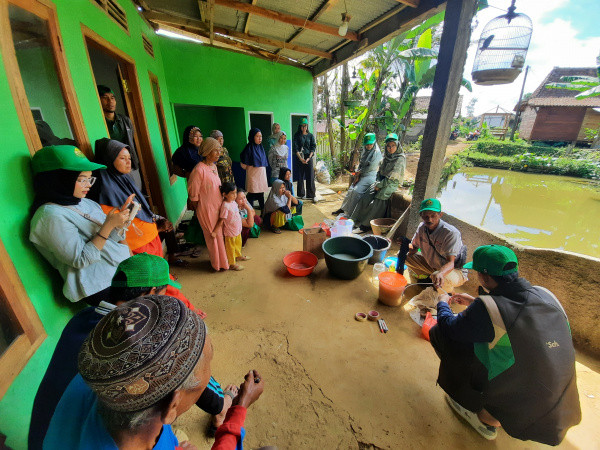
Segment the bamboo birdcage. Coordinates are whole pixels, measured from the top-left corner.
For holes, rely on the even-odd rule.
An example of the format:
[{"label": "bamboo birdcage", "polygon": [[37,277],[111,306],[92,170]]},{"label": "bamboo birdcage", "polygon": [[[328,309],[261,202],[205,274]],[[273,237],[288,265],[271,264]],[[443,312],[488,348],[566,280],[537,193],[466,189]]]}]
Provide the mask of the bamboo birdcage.
[{"label": "bamboo birdcage", "polygon": [[522,71],[530,42],[532,31],[532,21],[527,15],[515,12],[514,0],[506,14],[492,19],[484,28],[479,40],[472,73],[473,83],[481,85],[507,84],[514,81]]}]

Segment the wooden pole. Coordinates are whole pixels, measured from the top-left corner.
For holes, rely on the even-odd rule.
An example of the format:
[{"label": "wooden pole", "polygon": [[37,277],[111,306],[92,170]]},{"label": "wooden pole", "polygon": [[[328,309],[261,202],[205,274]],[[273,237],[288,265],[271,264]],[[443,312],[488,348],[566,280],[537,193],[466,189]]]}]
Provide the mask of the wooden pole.
[{"label": "wooden pole", "polygon": [[525,72],[522,87],[520,93],[519,99],[517,105],[517,109],[515,118],[511,132],[510,139],[512,141],[514,141],[514,137],[518,123],[521,114],[520,109],[523,96],[524,92],[525,85],[527,78],[528,73],[530,66],[528,65]]},{"label": "wooden pole", "polygon": [[435,197],[437,193],[452,121],[455,113],[471,35],[471,22],[477,8],[477,0],[448,0],[447,4],[438,60],[424,133],[422,147],[415,182],[410,210],[407,221],[399,227],[399,231],[405,235],[412,235],[420,222],[419,210],[420,204],[425,198]]}]

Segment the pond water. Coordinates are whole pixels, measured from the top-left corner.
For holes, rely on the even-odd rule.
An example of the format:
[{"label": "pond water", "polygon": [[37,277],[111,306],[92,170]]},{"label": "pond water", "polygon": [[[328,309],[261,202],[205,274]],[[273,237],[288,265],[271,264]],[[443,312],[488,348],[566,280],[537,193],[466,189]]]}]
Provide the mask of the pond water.
[{"label": "pond water", "polygon": [[464,168],[450,179],[439,197],[444,211],[465,221],[502,235],[515,242],[540,248],[560,249],[596,257],[600,256],[600,186],[584,179],[558,176],[534,174],[473,167]]}]

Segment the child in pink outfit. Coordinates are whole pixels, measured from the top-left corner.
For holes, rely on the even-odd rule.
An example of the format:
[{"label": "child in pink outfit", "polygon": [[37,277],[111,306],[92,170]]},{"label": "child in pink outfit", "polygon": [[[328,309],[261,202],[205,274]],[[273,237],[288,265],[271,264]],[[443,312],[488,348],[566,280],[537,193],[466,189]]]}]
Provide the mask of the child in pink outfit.
[{"label": "child in pink outfit", "polygon": [[241,235],[242,229],[242,223],[236,198],[237,194],[236,186],[230,182],[225,182],[221,187],[221,192],[223,196],[223,201],[220,208],[219,217],[211,236],[215,237],[222,231],[225,242],[225,247],[230,270],[242,271],[245,268],[235,262],[239,261],[245,261],[251,258],[242,255],[241,251],[242,247],[242,239]]}]

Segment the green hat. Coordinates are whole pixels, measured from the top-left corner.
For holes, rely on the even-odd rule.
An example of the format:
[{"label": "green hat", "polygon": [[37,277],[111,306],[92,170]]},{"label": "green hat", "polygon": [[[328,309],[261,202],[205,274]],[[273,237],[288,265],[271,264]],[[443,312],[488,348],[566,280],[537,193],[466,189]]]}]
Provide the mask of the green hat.
[{"label": "green hat", "polygon": [[423,212],[424,211],[428,211],[441,212],[441,204],[439,200],[434,198],[430,198],[422,201],[420,206],[419,213]]},{"label": "green hat", "polygon": [[386,136],[385,140],[386,144],[388,141],[398,141],[398,135],[395,133],[390,133]]},{"label": "green hat", "polygon": [[104,94],[109,93],[114,94],[111,88],[107,86],[103,85],[97,85],[97,86],[99,97],[102,97]]},{"label": "green hat", "polygon": [[32,167],[34,174],[60,169],[75,171],[79,172],[86,171],[92,171],[98,169],[106,169],[106,166],[89,161],[85,155],[78,148],[71,145],[55,145],[42,148],[33,155],[32,162]]},{"label": "green hat", "polygon": [[304,124],[308,125],[308,119],[306,118],[302,118],[301,123],[301,125],[305,125]]},{"label": "green hat", "polygon": [[375,133],[366,133],[363,139],[363,145],[367,145],[374,144],[376,140],[376,136]]},{"label": "green hat", "polygon": [[120,263],[111,282],[111,286],[116,287],[155,287],[167,285],[180,289],[181,285],[175,281],[170,279],[168,262],[164,258],[146,253],[140,253],[125,260]]},{"label": "green hat", "polygon": [[504,246],[496,245],[485,245],[477,248],[474,252],[473,257],[473,261],[464,265],[464,268],[494,276],[501,276],[513,273],[518,272],[518,261],[514,251]]}]

